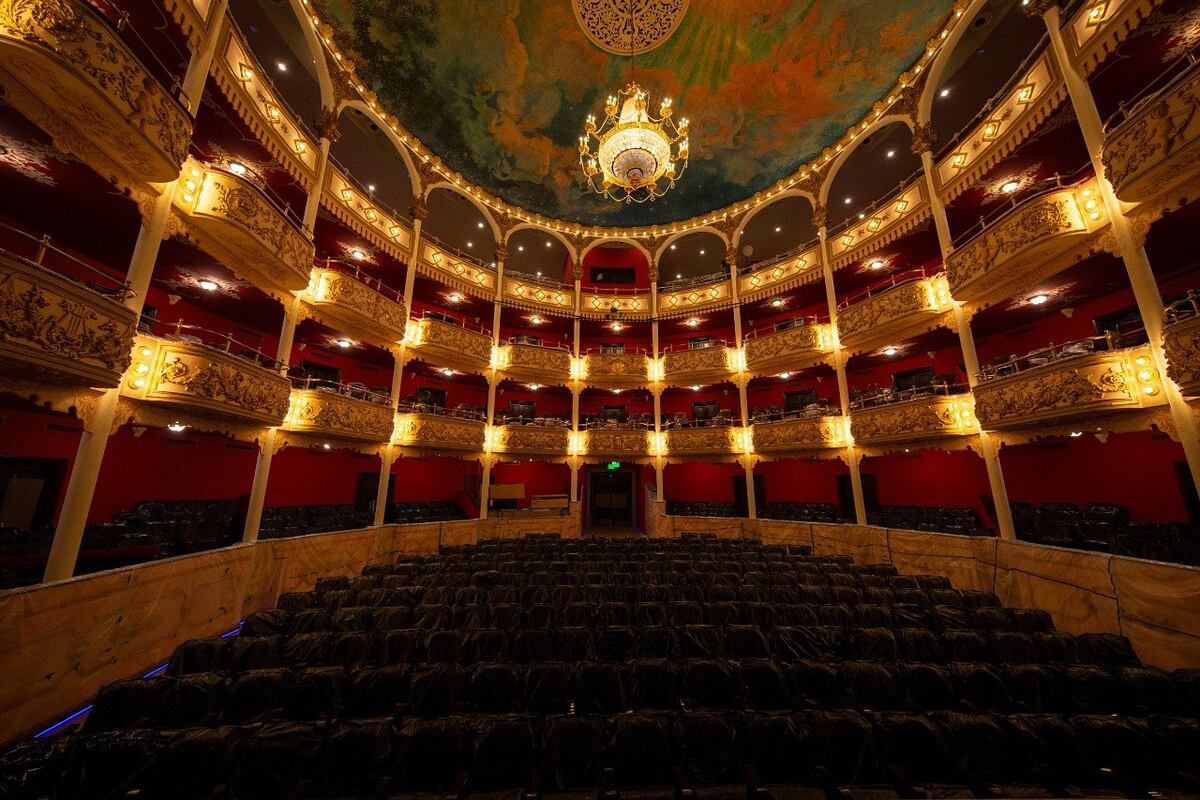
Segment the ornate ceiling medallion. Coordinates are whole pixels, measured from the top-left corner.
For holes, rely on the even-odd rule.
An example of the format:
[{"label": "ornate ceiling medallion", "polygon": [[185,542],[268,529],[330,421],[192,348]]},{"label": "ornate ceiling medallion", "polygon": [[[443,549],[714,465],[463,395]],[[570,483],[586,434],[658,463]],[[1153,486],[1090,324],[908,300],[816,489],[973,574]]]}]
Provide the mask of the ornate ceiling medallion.
[{"label": "ornate ceiling medallion", "polygon": [[688,9],[689,0],[571,0],[579,25],[595,45],[611,53],[624,56],[641,54],[657,48],[672,35]]}]

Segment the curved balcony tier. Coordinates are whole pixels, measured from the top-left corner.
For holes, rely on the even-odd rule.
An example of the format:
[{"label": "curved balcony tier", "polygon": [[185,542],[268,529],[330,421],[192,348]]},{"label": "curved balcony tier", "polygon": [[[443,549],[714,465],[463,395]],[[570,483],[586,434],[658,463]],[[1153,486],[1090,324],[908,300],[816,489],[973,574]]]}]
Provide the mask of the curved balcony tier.
[{"label": "curved balcony tier", "polygon": [[949,287],[955,299],[980,307],[1006,299],[1026,290],[1086,256],[1099,247],[1100,234],[1107,224],[1107,217],[1093,178],[1075,186],[1037,194],[1019,203],[947,256],[945,263]]},{"label": "curved balcony tier", "polygon": [[1103,150],[1104,169],[1119,198],[1126,202],[1146,202],[1174,194],[1194,198],[1200,185],[1200,114],[1195,113],[1200,101],[1200,62],[1193,61],[1192,65],[1156,93],[1134,105],[1120,125],[1106,132]]},{"label": "curved balcony tier", "polygon": [[1190,398],[1200,398],[1200,314],[1165,326],[1163,341],[1169,377],[1178,384],[1183,395]]},{"label": "curved balcony tier", "polygon": [[395,415],[390,404],[319,389],[292,389],[289,408],[282,427],[286,431],[354,441],[384,443],[392,439]]},{"label": "curved balcony tier", "polygon": [[1164,404],[1166,400],[1159,373],[1154,367],[1148,346],[1087,353],[1075,343],[1027,357],[999,368],[999,374],[981,381],[974,389],[976,417],[985,430],[999,430],[1041,424],[1065,423],[1098,415],[1133,411]]},{"label": "curved balcony tier", "polygon": [[945,395],[926,395],[903,401],[858,408],[851,411],[851,430],[856,444],[879,444],[936,440],[945,437],[978,434],[978,425],[974,416],[974,400],[969,393]]},{"label": "curved balcony tier", "polygon": [[504,425],[492,428],[491,433],[492,438],[491,447],[492,452],[514,455],[565,458],[568,453],[569,440],[571,431],[568,427],[546,427],[534,425]]},{"label": "curved balcony tier", "polygon": [[547,311],[563,313],[573,312],[576,296],[573,286],[566,286],[548,281],[544,281],[514,273],[505,275],[502,282],[502,300],[515,304]]},{"label": "curved balcony tier", "polygon": [[178,178],[192,132],[192,118],[182,105],[174,99],[130,49],[102,14],[85,0],[57,0],[52,3],[3,3],[0,13],[0,69],[6,102],[52,135],[57,146],[75,154],[96,171],[138,184],[166,183]]},{"label": "curved balcony tier", "polygon": [[736,453],[738,429],[731,427],[697,427],[693,428],[674,428],[666,432],[667,453],[670,458],[696,456],[730,456]]},{"label": "curved balcony tier", "polygon": [[408,347],[423,359],[439,366],[454,368],[467,372],[482,374],[490,368],[492,357],[492,336],[488,334],[430,317],[410,320],[406,336]]},{"label": "curved balcony tier", "polygon": [[648,293],[631,289],[623,291],[617,291],[585,287],[580,290],[580,307],[582,316],[595,319],[616,315],[633,319],[650,319],[652,311],[651,298]]},{"label": "curved balcony tier", "polygon": [[428,453],[434,454],[446,452],[474,455],[483,453],[486,427],[482,420],[432,414],[403,412],[396,416],[392,443],[417,454]]},{"label": "curved balcony tier", "polygon": [[671,350],[664,353],[662,359],[663,381],[670,386],[703,385],[729,381],[737,371],[737,350],[722,346],[713,346],[704,348]]},{"label": "curved balcony tier", "polygon": [[792,326],[775,332],[747,337],[744,342],[746,369],[754,377],[807,368],[825,361],[832,349],[832,334],[829,324],[813,324]]},{"label": "curved balcony tier", "polygon": [[817,450],[845,447],[845,419],[840,416],[808,416],[772,421],[756,422],[751,426],[754,452],[758,454],[781,456]]},{"label": "curved balcony tier", "polygon": [[649,376],[650,360],[646,354],[641,352],[614,353],[592,352],[582,357],[585,372],[583,376],[588,386],[600,388],[641,388],[650,384]]},{"label": "curved balcony tier", "polygon": [[652,440],[655,435],[653,431],[642,428],[597,428],[586,431],[583,435],[584,452],[591,457],[611,458],[617,460],[649,455],[653,453]]},{"label": "curved balcony tier", "polygon": [[367,285],[354,276],[328,268],[314,268],[303,299],[315,316],[332,328],[384,347],[397,343],[404,338],[408,315],[402,298],[385,294]]},{"label": "curved balcony tier", "polygon": [[116,388],[129,365],[138,316],[115,299],[105,296],[69,278],[13,254],[0,251],[0,364],[8,376],[21,382],[44,383],[75,388]]},{"label": "curved balcony tier", "polygon": [[175,205],[189,235],[209,254],[264,291],[277,294],[304,291],[309,285],[314,255],[314,245],[310,236],[298,223],[271,201],[255,183],[245,177],[211,167],[190,159],[184,168],[175,197]]},{"label": "curved balcony tier", "polygon": [[427,242],[421,246],[423,255],[418,264],[418,269],[426,274],[483,297],[494,297],[497,277],[495,272],[468,258],[458,255],[431,242]]},{"label": "curved balcony tier", "polygon": [[498,365],[502,367],[505,375],[509,379],[539,384],[566,386],[571,378],[573,358],[570,352],[564,349],[521,344],[508,344],[500,347],[498,354]]},{"label": "curved balcony tier", "polygon": [[702,285],[696,285],[678,289],[669,288],[659,292],[658,307],[660,315],[684,314],[699,311],[709,311],[731,305],[733,301],[729,276],[718,275],[713,283]]},{"label": "curved balcony tier", "polygon": [[192,336],[167,337],[139,334],[134,342],[133,363],[121,387],[122,395],[134,400],[173,407],[201,416],[272,426],[281,425],[288,411],[291,389],[290,381],[270,366],[265,366],[254,356],[242,356],[204,344]]},{"label": "curved balcony tier", "polygon": [[861,299],[838,311],[837,322],[841,343],[852,352],[863,352],[923,333],[945,323],[952,303],[946,277],[942,274],[901,283]]}]

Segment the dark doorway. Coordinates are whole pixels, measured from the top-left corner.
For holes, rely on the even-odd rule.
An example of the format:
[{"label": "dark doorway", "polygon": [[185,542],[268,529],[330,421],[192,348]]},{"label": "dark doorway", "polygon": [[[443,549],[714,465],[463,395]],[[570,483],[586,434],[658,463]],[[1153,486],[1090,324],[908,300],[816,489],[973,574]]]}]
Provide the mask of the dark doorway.
[{"label": "dark doorway", "polygon": [[1186,461],[1178,461],[1173,463],[1175,473],[1185,507],[1187,511],[1190,523],[1194,525],[1200,524],[1200,498],[1197,494],[1196,488]]},{"label": "dark doorway", "polygon": [[626,468],[611,470],[604,468],[590,469],[587,473],[588,485],[587,509],[588,528],[635,528],[635,476],[633,470]]},{"label": "dark doorway", "polygon": [[440,389],[422,386],[417,388],[416,397],[416,403],[424,405],[445,408],[447,400],[447,393],[444,389]]},{"label": "dark doorway", "polygon": [[[357,477],[355,495],[355,511],[374,511],[374,509],[380,474],[376,473],[359,473]],[[395,480],[396,476],[393,472],[389,477],[389,484],[387,492],[388,501],[394,496]]]},{"label": "dark doorway", "polygon": [[[749,517],[749,511],[747,497],[747,487],[744,474],[733,476],[733,492],[735,512],[740,517]],[[760,516],[766,508],[765,478],[760,475],[754,475],[754,485],[756,509]]]},{"label": "dark doorway", "polygon": [[785,401],[784,410],[788,412],[797,411],[801,411],[808,406],[817,403],[816,389],[803,389],[805,390],[792,391],[785,393]]},{"label": "dark doorway", "polygon": [[[838,483],[838,493],[841,517],[853,520],[855,515],[851,477],[847,475],[839,475],[837,479]],[[875,474],[862,474],[861,479],[863,488],[864,502],[865,509],[868,513],[878,511],[879,507],[876,478]]]},{"label": "dark doorway", "polygon": [[51,526],[55,506],[66,470],[67,461],[63,460],[22,458],[0,458],[0,526],[27,529]]},{"label": "dark doorway", "polygon": [[700,422],[710,420],[714,418],[718,415],[719,409],[717,401],[704,401],[700,402],[693,402],[693,418],[696,422]]},{"label": "dark doorway", "polygon": [[520,401],[510,400],[508,415],[513,418],[532,419],[535,417],[535,405],[533,401]]}]

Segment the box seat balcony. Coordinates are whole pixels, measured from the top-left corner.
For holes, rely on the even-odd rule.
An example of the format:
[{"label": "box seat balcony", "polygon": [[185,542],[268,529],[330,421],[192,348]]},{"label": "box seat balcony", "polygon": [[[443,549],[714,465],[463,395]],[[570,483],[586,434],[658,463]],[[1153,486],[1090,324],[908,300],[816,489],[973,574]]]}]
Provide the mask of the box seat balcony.
[{"label": "box seat balcony", "polygon": [[837,319],[840,342],[852,352],[865,352],[890,343],[913,337],[947,323],[952,303],[946,278],[943,274],[927,275],[921,270],[897,275],[888,284],[847,299],[843,308],[838,311]]},{"label": "box seat balcony", "polygon": [[505,377],[515,380],[533,384],[565,386],[570,382],[573,359],[570,351],[562,347],[546,346],[514,342],[500,346],[498,354],[498,364],[503,370]]},{"label": "box seat balcony", "polygon": [[304,301],[321,321],[335,329],[385,348],[398,343],[404,338],[408,314],[401,295],[352,267],[328,265],[312,269],[310,280],[304,295]]},{"label": "box seat balcony", "polygon": [[451,318],[443,318],[427,314],[423,317],[410,319],[407,330],[406,340],[410,351],[430,363],[471,373],[483,374],[492,366],[492,335],[486,331],[470,328]]},{"label": "box seat balcony", "polygon": [[293,381],[288,411],[282,429],[290,432],[354,442],[385,443],[392,439],[395,417],[389,395],[371,392],[360,384],[338,385],[311,379],[298,379]]},{"label": "box seat balcony", "polygon": [[663,382],[669,386],[704,385],[729,381],[738,372],[737,355],[736,349],[729,346],[727,342],[718,341],[707,347],[686,347],[666,350],[662,357]]},{"label": "box seat balcony", "polygon": [[482,413],[452,411],[423,404],[402,404],[396,417],[392,442],[413,454],[453,454],[467,457],[481,454],[484,449],[486,427],[484,417]]},{"label": "box seat balcony", "polygon": [[777,326],[773,330],[760,331],[747,335],[744,341],[746,369],[750,375],[756,377],[803,369],[826,361],[832,349],[832,333],[829,325],[805,318],[799,318]]},{"label": "box seat balcony", "polygon": [[598,388],[644,388],[650,384],[649,372],[651,361],[647,353],[642,350],[616,352],[601,350],[588,350],[583,356],[583,379],[587,386]]},{"label": "box seat balcony", "polygon": [[827,412],[833,409],[820,408],[811,413],[795,412],[762,415],[752,420],[752,440],[755,454],[782,456],[808,453],[815,451],[844,447],[846,442],[844,417]]},{"label": "box seat balcony", "polygon": [[911,443],[935,441],[950,437],[977,434],[979,427],[974,415],[974,399],[965,385],[957,386],[938,384],[897,392],[890,391],[854,401],[851,406],[851,430],[856,444],[869,444]]}]

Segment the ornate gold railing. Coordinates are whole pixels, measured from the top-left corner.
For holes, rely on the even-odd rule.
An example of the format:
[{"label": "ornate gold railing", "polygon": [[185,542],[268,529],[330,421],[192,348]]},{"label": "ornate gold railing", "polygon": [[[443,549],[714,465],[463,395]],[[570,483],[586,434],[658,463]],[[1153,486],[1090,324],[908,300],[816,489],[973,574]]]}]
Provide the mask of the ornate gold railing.
[{"label": "ornate gold railing", "polygon": [[714,346],[705,348],[672,350],[663,353],[662,366],[663,380],[669,385],[709,384],[729,380],[738,370],[736,350],[723,346]]},{"label": "ornate gold railing", "polygon": [[842,345],[859,352],[917,335],[935,327],[942,322],[952,303],[946,277],[941,274],[903,282],[857,300],[852,299],[849,304],[838,312],[838,330]]},{"label": "ornate gold railing", "polygon": [[381,403],[368,399],[352,397],[335,391],[325,391],[317,389],[293,389],[290,396],[289,407],[282,428],[287,431],[369,442],[388,442],[392,439],[395,416],[389,403]]},{"label": "ornate gold railing", "polygon": [[675,428],[666,432],[667,453],[672,456],[733,455],[736,451],[738,429],[731,427],[698,427],[696,428]]},{"label": "ornate gold railing", "polygon": [[288,411],[291,383],[271,366],[260,363],[258,354],[249,351],[246,357],[231,348],[224,350],[188,338],[164,337],[139,334],[134,343],[133,362],[121,386],[122,395],[143,402],[170,406],[199,415],[272,426],[280,425]]},{"label": "ornate gold railing", "polygon": [[563,349],[521,344],[509,344],[501,347],[498,356],[498,366],[504,370],[506,378],[540,384],[565,385],[571,380],[572,356],[570,352]]},{"label": "ornate gold railing", "polygon": [[1163,341],[1169,377],[1178,384],[1183,395],[1187,397],[1200,397],[1200,314],[1195,315],[1167,325],[1164,330]]},{"label": "ornate gold railing", "polygon": [[758,376],[802,369],[824,361],[831,351],[832,336],[829,324],[819,323],[793,327],[770,333],[748,337],[744,341],[746,368],[753,375]]},{"label": "ornate gold railing", "polygon": [[1001,372],[1011,369],[1018,370],[984,380],[974,388],[975,413],[981,426],[989,430],[1071,421],[1097,414],[1130,411],[1165,403],[1161,377],[1155,369],[1148,346],[1075,354],[1076,344],[1045,350],[1043,355],[1034,355],[1000,368]]},{"label": "ornate gold railing", "polygon": [[402,298],[370,287],[354,276],[335,269],[323,267],[313,269],[304,300],[326,324],[348,334],[362,338],[381,346],[397,343],[404,337],[408,316]]},{"label": "ornate gold railing", "polygon": [[546,427],[530,425],[505,425],[491,428],[491,452],[512,454],[563,457],[567,456],[570,431],[567,427]]},{"label": "ornate gold railing", "polygon": [[653,432],[644,428],[595,428],[583,433],[583,451],[590,456],[609,456],[617,459],[650,454]]},{"label": "ornate gold railing", "polygon": [[456,368],[469,372],[482,373],[490,367],[492,356],[492,338],[490,334],[453,324],[429,317],[409,320],[406,336],[407,345],[424,359],[440,366]]},{"label": "ornate gold railing", "polygon": [[679,289],[667,289],[659,292],[658,307],[661,314],[667,315],[714,309],[730,305],[732,301],[731,285],[727,275],[719,275],[714,277],[714,282],[704,285],[690,286]]},{"label": "ornate gold railing", "polygon": [[314,252],[311,236],[283,209],[267,198],[263,190],[248,178],[191,159],[185,165],[175,197],[175,205],[184,220],[189,234],[205,251],[260,288],[277,292],[295,292],[304,290],[309,284]]},{"label": "ornate gold railing", "polygon": [[604,388],[629,388],[645,386],[649,381],[650,360],[644,352],[610,353],[591,352],[582,357],[583,371],[580,377],[586,379],[587,385]]},{"label": "ornate gold railing", "polygon": [[1183,190],[1185,196],[1195,197],[1194,186],[1200,177],[1200,115],[1196,112],[1200,101],[1200,62],[1192,57],[1186,69],[1178,73],[1156,93],[1134,105],[1121,124],[1107,132],[1104,143],[1103,158],[1106,173],[1120,199],[1127,202],[1144,202]]},{"label": "ornate gold railing", "polygon": [[854,409],[851,413],[851,430],[856,444],[869,444],[922,441],[951,436],[974,434],[978,432],[978,425],[974,417],[974,401],[971,394],[960,394],[923,396],[899,402]]},{"label": "ornate gold railing", "polygon": [[840,416],[816,416],[812,417],[798,417],[774,421],[755,422],[752,426],[752,440],[755,453],[776,454],[841,447],[845,446],[845,419]]},{"label": "ornate gold railing", "polygon": [[392,443],[419,453],[423,452],[436,453],[443,451],[474,454],[484,452],[486,423],[480,420],[430,414],[404,412],[396,416]]},{"label": "ornate gold railing", "polygon": [[73,280],[16,255],[0,251],[0,365],[10,378],[18,382],[51,383],[74,387],[116,388],[129,365],[138,316],[115,299],[100,294]]},{"label": "ornate gold railing", "polygon": [[57,145],[74,153],[95,170],[131,184],[166,183],[175,179],[185,158],[192,129],[192,117],[139,60],[98,10],[83,0],[56,0],[48,3],[0,0],[0,82],[5,86],[5,101],[52,135]]}]

